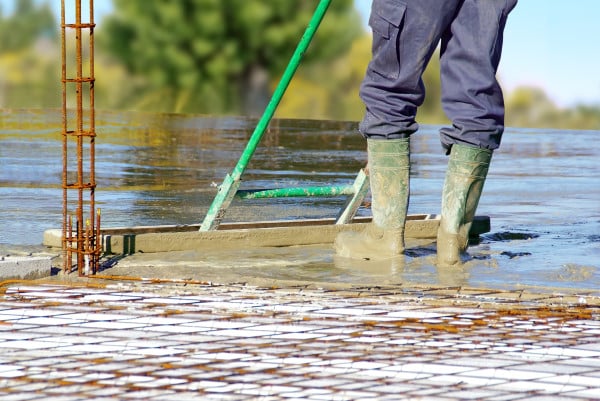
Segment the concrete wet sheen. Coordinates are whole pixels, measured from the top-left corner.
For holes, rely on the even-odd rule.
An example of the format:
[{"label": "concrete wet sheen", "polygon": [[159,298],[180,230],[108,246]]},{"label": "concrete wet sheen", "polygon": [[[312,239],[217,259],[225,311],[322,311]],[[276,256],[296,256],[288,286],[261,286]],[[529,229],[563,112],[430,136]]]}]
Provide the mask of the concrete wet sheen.
[{"label": "concrete wet sheen", "polygon": [[[492,230],[469,248],[469,258],[462,269],[438,271],[434,263],[435,243],[410,245],[406,257],[387,265],[356,263],[335,258],[330,247],[298,249],[270,249],[221,253],[217,250],[205,250],[169,257],[142,255],[121,259],[120,265],[141,268],[144,274],[204,278],[206,272],[232,273],[241,278],[257,276],[283,280],[294,279],[330,283],[415,283],[509,289],[522,288],[572,292],[600,287],[600,148],[593,146],[600,132],[520,129],[508,127],[501,149],[495,153],[477,214],[491,217]],[[200,223],[224,176],[233,168],[256,124],[256,120],[234,117],[189,116],[133,113],[99,112],[97,116],[97,206],[102,209],[102,227]],[[44,229],[61,228],[61,159],[60,114],[54,110],[3,110],[0,125],[0,200],[0,249],[5,255],[15,248],[40,245]],[[365,143],[356,132],[356,123],[300,120],[274,120],[245,172],[243,188],[259,188],[349,184],[366,161]],[[409,214],[439,213],[441,191],[447,158],[441,152],[436,127],[425,126],[411,139],[411,198]],[[230,221],[334,217],[344,199],[279,199],[234,202],[225,217]],[[159,260],[171,262],[174,270],[148,272]],[[358,214],[369,214],[368,209],[361,209]]]},{"label": "concrete wet sheen", "polygon": [[[106,257],[103,273],[134,277],[79,278],[59,276],[35,282],[6,281],[0,284],[0,399],[5,400],[320,400],[528,400],[563,401],[600,399],[600,229],[598,148],[591,145],[599,133],[508,129],[502,149],[495,156],[478,214],[491,216],[493,229],[469,249],[469,258],[461,269],[439,270],[434,266],[435,243],[411,240],[405,257],[378,264],[337,259],[328,245],[238,250],[201,249],[182,252]],[[202,219],[218,185],[235,164],[256,122],[248,119],[126,113],[99,113],[97,156],[98,186],[97,199],[105,226],[180,224],[198,223]],[[60,117],[56,111],[2,111],[0,122],[0,253],[39,252],[43,231],[61,225]],[[355,123],[276,120],[251,163],[244,185],[255,187],[346,184],[365,163],[364,142],[355,134]],[[426,127],[413,139],[412,192],[410,213],[437,213],[446,160],[439,150],[436,127]],[[279,200],[234,204],[227,216],[231,221],[331,217],[343,200]]]}]

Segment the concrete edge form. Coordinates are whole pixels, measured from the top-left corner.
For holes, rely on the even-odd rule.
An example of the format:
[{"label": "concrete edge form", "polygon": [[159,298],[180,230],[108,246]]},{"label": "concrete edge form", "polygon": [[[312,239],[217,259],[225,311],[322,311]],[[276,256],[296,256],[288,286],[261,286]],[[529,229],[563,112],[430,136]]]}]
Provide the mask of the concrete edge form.
[{"label": "concrete edge form", "polygon": [[40,278],[50,276],[52,268],[52,258],[49,256],[0,256],[0,280],[17,279],[22,279],[27,280]]},{"label": "concrete edge form", "polygon": [[[138,252],[151,253],[199,249],[217,246],[222,249],[233,248],[248,248],[294,246],[332,243],[339,232],[344,231],[360,231],[369,223],[353,223],[341,225],[330,224],[318,225],[314,224],[259,228],[231,229],[208,231],[190,230],[190,226],[126,227],[102,230],[102,241],[104,253],[111,254],[132,254]],[[409,215],[406,224],[406,237],[420,239],[435,239],[439,222],[439,216],[433,215],[419,215],[419,219]],[[60,248],[62,231],[58,229],[52,229],[44,231],[43,245],[49,247]],[[490,231],[490,219],[486,216],[477,216],[473,223],[471,235],[476,236]]]}]

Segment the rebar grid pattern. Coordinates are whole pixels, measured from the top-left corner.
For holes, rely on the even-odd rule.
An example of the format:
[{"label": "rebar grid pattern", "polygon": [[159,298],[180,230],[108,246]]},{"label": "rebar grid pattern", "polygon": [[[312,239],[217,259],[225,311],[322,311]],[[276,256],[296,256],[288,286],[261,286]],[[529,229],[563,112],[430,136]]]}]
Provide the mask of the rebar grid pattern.
[{"label": "rebar grid pattern", "polygon": [[7,288],[0,306],[0,399],[89,400],[143,399],[148,400],[391,400],[406,399],[437,400],[579,400],[600,398],[600,304],[597,294],[525,296],[521,293],[454,289],[353,289],[330,291],[301,288],[267,289],[244,286],[158,286],[147,284],[132,285],[122,284],[106,286],[33,285]]},{"label": "rebar grid pattern", "polygon": [[[72,254],[76,254],[76,264],[79,275],[95,273],[98,266],[101,251],[100,234],[100,212],[95,210],[95,146],[94,63],[94,34],[93,0],[89,0],[89,22],[82,22],[82,13],[81,0],[74,0],[75,18],[74,23],[67,23],[65,0],[61,0],[62,113],[63,161],[62,185],[63,191],[63,212],[62,235],[64,271],[71,271],[73,264]],[[71,39],[67,34],[68,30],[74,32],[74,60],[67,56],[68,50],[67,41]],[[69,102],[75,100],[75,119],[68,110]],[[82,36],[85,29],[88,33],[89,40],[85,49]],[[70,194],[76,194],[76,202],[70,203]],[[84,75],[84,61],[89,64],[87,74]],[[85,216],[84,207],[89,208],[89,214]],[[71,161],[73,151],[76,159]],[[74,215],[70,209],[75,206]],[[70,60],[75,65],[68,65]],[[89,93],[84,97],[84,90]]]}]

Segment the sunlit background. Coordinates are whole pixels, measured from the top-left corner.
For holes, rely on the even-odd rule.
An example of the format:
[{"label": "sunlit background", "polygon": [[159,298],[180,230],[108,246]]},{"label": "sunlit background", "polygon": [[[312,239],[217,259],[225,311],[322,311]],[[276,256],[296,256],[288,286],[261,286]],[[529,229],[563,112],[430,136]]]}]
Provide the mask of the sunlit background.
[{"label": "sunlit background", "polygon": [[[292,0],[285,2],[257,0],[244,2],[222,1],[210,5],[194,0],[161,3],[144,0],[94,0],[96,44],[96,109],[103,109],[231,115],[257,115],[262,112],[318,1]],[[596,39],[600,34],[596,18],[600,11],[600,1],[580,0],[571,4],[550,0],[521,0],[509,18],[499,76],[505,91],[507,107],[507,125],[523,127],[545,127],[579,129],[600,129],[600,62]],[[332,3],[311,47],[276,113],[276,117],[352,120],[361,119],[363,107],[356,94],[370,56],[370,34],[367,22],[371,0],[337,0]],[[60,108],[60,0],[0,0],[0,108]],[[417,118],[424,123],[446,123],[439,103],[439,79],[435,56],[425,76],[428,96]],[[67,19],[72,18],[75,0],[66,0]],[[88,0],[82,0],[84,20],[88,14]]]},{"label": "sunlit background", "polygon": [[[255,125],[255,117],[262,113],[319,0],[95,0],[95,104],[99,137],[95,156],[98,189],[96,206],[102,210],[102,227],[200,223],[220,183],[233,166]],[[547,0],[521,0],[508,21],[499,78],[506,91],[508,132],[494,161],[477,213],[491,216],[493,232],[474,249],[477,267],[488,279],[500,278],[502,285],[519,282],[515,274],[524,274],[538,283],[567,278],[567,285],[598,289],[598,236],[600,220],[598,147],[593,145],[600,131],[599,65],[595,42],[600,33],[598,0],[581,0],[569,3]],[[62,226],[62,158],[60,0],[0,0],[0,244],[37,245],[45,230]],[[243,180],[247,188],[334,185],[351,182],[366,159],[363,140],[354,132],[364,110],[357,93],[370,57],[371,38],[367,22],[371,2],[363,0],[334,0],[271,122],[264,143]],[[425,76],[428,96],[417,117],[423,128],[411,143],[411,198],[409,214],[438,214],[446,161],[439,145],[438,124],[448,123],[440,107],[439,61],[434,56]],[[335,215],[337,210],[328,198],[298,202],[286,199],[269,204],[289,218],[308,218]],[[270,208],[239,202],[227,213],[227,218],[244,222],[249,215],[271,220]],[[68,69],[73,72],[74,37],[67,36]],[[74,0],[67,0],[67,22],[73,22]],[[430,263],[417,255],[415,263]]]}]

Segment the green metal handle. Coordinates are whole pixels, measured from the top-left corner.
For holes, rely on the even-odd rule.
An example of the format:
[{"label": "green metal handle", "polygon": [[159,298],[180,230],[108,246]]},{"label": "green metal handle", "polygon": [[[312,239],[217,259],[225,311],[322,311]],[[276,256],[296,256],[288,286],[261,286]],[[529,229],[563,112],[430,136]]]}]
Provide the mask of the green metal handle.
[{"label": "green metal handle", "polygon": [[270,198],[293,197],[307,197],[330,196],[353,195],[355,192],[353,185],[345,185],[341,186],[317,187],[295,187],[291,188],[269,189],[245,190],[237,190],[236,197],[243,199],[259,199]]},{"label": "green metal handle", "polygon": [[233,199],[239,187],[241,177],[254,153],[254,152],[274,114],[292,78],[296,71],[301,60],[326,12],[331,0],[321,0],[316,9],[309,23],[276,88],[246,147],[232,173],[226,176],[216,196],[211,205],[201,226],[200,231],[208,231],[217,227],[224,215],[225,211]]},{"label": "green metal handle", "polygon": [[289,62],[277,87],[254,131],[238,163],[232,173],[233,180],[237,180],[242,175],[250,160],[270,121],[300,63],[301,60],[313,37],[331,1],[332,0],[321,0],[309,23],[306,30]]}]

